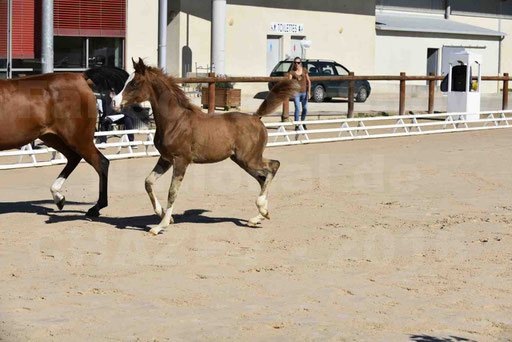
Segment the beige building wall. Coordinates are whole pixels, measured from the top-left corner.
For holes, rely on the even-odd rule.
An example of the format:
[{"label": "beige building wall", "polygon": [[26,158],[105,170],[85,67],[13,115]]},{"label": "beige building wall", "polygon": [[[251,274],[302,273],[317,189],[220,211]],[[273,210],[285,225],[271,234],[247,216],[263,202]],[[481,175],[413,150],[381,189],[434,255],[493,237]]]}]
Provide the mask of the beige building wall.
[{"label": "beige building wall", "polygon": [[512,19],[486,18],[481,17],[456,16],[452,15],[450,20],[466,23],[470,22],[473,25],[477,26],[502,32],[506,34],[501,43],[501,74],[507,72],[512,75]]},{"label": "beige building wall", "polygon": [[502,52],[501,65],[501,69],[502,73],[508,72],[512,76],[512,19],[502,19],[501,26],[501,32],[507,33],[507,35],[502,42],[501,50]]},{"label": "beige building wall", "polygon": [[[496,75],[498,71],[499,42],[495,40],[487,40],[465,39],[452,36],[438,35],[427,35],[420,33],[396,34],[384,33],[378,33],[376,38],[375,73],[381,75],[399,75],[401,71],[411,75],[426,75],[427,67],[427,51],[430,47],[439,49],[438,74],[441,75],[442,59],[442,50],[443,46],[465,46],[467,51],[481,54],[483,58],[482,75]],[[389,84],[393,84],[393,88],[398,87],[398,82],[372,82],[372,89],[378,92],[384,92],[392,90]],[[483,82],[482,92],[494,92],[497,90],[495,82]],[[426,81],[419,81],[415,82],[407,82],[408,85],[417,85],[426,86]],[[480,48],[469,48],[478,46]]]},{"label": "beige building wall", "polygon": [[[292,35],[300,35],[313,42],[311,48],[307,50],[306,58],[334,59],[356,73],[373,73],[374,69],[375,23],[375,17],[371,16],[337,13],[320,12],[233,5],[229,5],[227,9],[227,21],[226,72],[231,75],[244,76],[266,76],[266,49],[267,35],[280,35],[282,40],[282,47],[281,59],[285,58],[290,48],[290,40]],[[304,25],[304,32],[299,34],[275,34],[270,31],[271,22],[295,23]]]},{"label": "beige building wall", "polygon": [[[283,9],[267,8],[250,6],[230,5],[227,7],[226,58],[226,74],[234,76],[267,76],[267,35],[280,35],[282,47],[281,52],[281,60],[285,58],[290,50],[292,35],[303,36],[312,42],[311,48],[306,51],[306,58],[325,59],[331,59],[335,60],[357,74],[374,74],[375,16]],[[304,32],[299,34],[277,34],[270,32],[271,22],[304,24]],[[241,84],[237,86],[252,92],[267,90],[267,84]]]},{"label": "beige building wall", "polygon": [[140,57],[144,59],[146,63],[153,65],[158,65],[158,1],[152,0],[127,0],[127,21],[126,44],[126,51],[125,55],[126,61],[126,68],[128,72],[132,72],[133,68],[131,58],[137,59]]},{"label": "beige building wall", "polygon": [[179,46],[180,37],[181,21],[181,15],[179,14],[172,19],[170,23],[167,27],[167,62],[166,60],[167,73],[174,76],[178,76],[179,68],[181,64],[181,58]]},{"label": "beige building wall", "polygon": [[[181,11],[171,22],[168,26],[167,57],[167,69],[169,74],[178,77],[186,76],[184,72],[203,73],[207,72],[206,68],[210,66],[210,47],[211,25],[210,21]],[[187,58],[187,54],[186,50],[190,52],[192,57],[188,64],[190,69],[185,70],[184,64],[184,57]]]},{"label": "beige building wall", "polygon": [[[270,31],[271,22],[278,22],[304,24],[304,32],[300,34],[281,34],[282,51],[280,59],[284,59],[290,50],[292,35],[303,36],[312,42],[312,47],[306,51],[306,58],[333,59],[357,74],[374,74],[375,38],[375,17],[371,15],[364,15],[272,8],[266,7],[228,4],[226,14],[226,74],[232,76],[267,76],[267,35],[277,35]],[[210,21],[185,13],[181,11],[168,27],[168,52],[167,67],[170,74],[182,76],[183,69],[183,49],[187,44],[187,36],[192,55],[192,63],[193,73],[196,65],[203,67],[210,66],[210,45],[211,25]],[[251,94],[268,89],[266,84],[241,83],[236,85]],[[179,26],[179,43],[170,40]],[[189,25],[185,25],[188,16]]]}]

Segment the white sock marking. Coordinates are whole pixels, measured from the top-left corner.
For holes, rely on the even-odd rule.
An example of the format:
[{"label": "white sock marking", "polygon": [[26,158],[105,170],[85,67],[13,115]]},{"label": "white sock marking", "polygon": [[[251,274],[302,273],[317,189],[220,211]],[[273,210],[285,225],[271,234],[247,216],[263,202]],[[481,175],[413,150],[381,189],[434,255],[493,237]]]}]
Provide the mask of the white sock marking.
[{"label": "white sock marking", "polygon": [[51,192],[54,199],[55,203],[57,203],[63,199],[64,197],[61,193],[60,195],[60,191],[66,179],[62,177],[58,177],[54,182],[51,187]]}]

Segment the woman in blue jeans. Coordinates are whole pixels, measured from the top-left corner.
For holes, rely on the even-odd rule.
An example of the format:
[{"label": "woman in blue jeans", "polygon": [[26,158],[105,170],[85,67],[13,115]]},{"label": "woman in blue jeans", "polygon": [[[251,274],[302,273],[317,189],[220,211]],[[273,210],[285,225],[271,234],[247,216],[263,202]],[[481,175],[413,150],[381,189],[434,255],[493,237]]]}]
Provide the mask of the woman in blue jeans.
[{"label": "woman in blue jeans", "polygon": [[[299,93],[295,94],[294,99],[295,109],[294,118],[295,116],[295,121],[299,121],[299,112],[300,104],[302,104],[302,114],[300,120],[303,121],[306,119],[308,101],[311,96],[311,81],[308,74],[308,70],[302,67],[302,63],[300,57],[295,57],[291,70],[288,75],[288,79],[295,79],[299,82],[300,88]],[[305,125],[302,125],[304,129],[307,129]],[[295,129],[298,130],[299,126],[296,126]]]}]

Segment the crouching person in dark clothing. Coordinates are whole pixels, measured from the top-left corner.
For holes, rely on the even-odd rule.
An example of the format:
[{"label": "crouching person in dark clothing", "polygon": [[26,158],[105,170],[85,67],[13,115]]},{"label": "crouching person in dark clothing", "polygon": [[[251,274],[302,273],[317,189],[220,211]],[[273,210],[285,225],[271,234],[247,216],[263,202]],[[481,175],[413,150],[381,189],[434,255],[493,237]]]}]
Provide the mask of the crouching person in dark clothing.
[{"label": "crouching person in dark clothing", "polygon": [[[100,131],[111,131],[113,124],[123,124],[126,131],[127,130],[131,130],[134,128],[133,121],[129,113],[130,112],[129,107],[124,109],[121,113],[117,113],[112,106],[112,99],[115,95],[114,91],[109,93],[102,93],[101,96],[103,111],[102,115],[100,117]],[[100,136],[98,140],[99,143],[106,143],[107,139],[107,136]],[[134,141],[134,135],[129,133],[128,137],[129,141]]]}]

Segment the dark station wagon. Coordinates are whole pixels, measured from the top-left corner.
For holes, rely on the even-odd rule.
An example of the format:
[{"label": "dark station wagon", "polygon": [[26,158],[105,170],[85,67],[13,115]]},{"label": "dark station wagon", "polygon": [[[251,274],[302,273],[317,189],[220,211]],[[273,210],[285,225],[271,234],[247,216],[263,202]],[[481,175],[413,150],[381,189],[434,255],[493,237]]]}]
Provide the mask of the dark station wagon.
[{"label": "dark station wagon", "polygon": [[[316,102],[322,102],[330,99],[334,97],[341,97],[348,98],[349,81],[312,81],[312,99]],[[303,67],[307,67],[310,77],[335,76],[348,76],[349,72],[344,66],[331,60],[319,60],[307,59],[303,61]],[[365,102],[371,92],[371,87],[369,82],[365,80],[358,80],[354,82],[355,101],[360,102]],[[293,60],[285,60],[278,63],[271,73],[270,77],[282,77],[291,70]],[[269,89],[276,83],[270,82]]]}]

